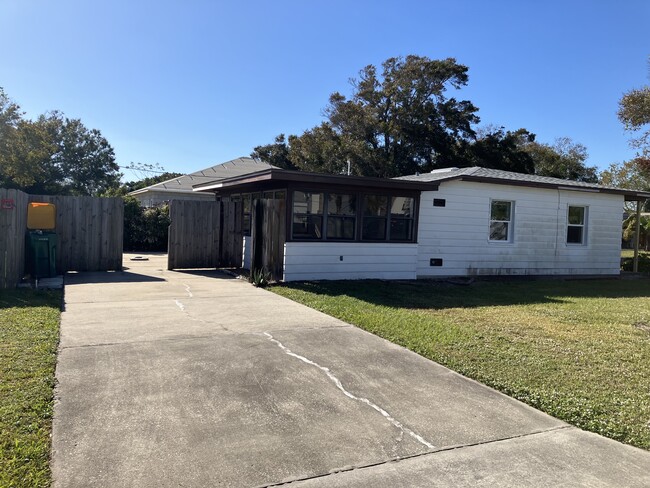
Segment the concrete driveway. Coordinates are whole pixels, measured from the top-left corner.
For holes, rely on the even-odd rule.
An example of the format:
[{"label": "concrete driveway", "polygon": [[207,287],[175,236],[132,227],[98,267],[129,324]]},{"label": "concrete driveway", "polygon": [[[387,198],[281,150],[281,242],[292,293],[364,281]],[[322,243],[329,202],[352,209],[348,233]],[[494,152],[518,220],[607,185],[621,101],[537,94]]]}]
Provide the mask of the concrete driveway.
[{"label": "concrete driveway", "polygon": [[165,257],[153,256],[146,262],[126,261],[127,272],[67,275],[53,429],[53,474],[55,487],[264,487],[288,484],[293,487],[389,487],[538,486],[650,487],[650,453],[578,430],[406,350],[342,322],[241,281],[213,271],[184,273],[165,271]]}]

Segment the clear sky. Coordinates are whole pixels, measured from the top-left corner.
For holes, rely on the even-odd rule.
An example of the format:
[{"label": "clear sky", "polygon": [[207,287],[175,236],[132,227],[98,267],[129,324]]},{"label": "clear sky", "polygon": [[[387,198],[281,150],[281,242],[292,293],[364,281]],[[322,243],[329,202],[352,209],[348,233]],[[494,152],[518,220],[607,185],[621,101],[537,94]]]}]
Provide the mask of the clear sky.
[{"label": "clear sky", "polygon": [[388,57],[412,54],[438,59],[453,57],[469,67],[469,85],[456,96],[471,100],[480,109],[481,125],[494,124],[513,130],[523,127],[537,134],[540,142],[550,142],[564,135],[587,146],[590,164],[601,168],[630,158],[629,137],[616,117],[618,100],[625,91],[648,84],[650,47],[650,0],[533,1],[467,0],[455,1],[315,0],[275,1],[117,0],[99,2],[76,0],[0,0],[0,84],[31,118],[54,108],[101,131],[115,149],[118,163],[158,163],[167,170],[188,173],[249,153],[255,145],[270,143],[278,133],[299,133],[320,123],[330,92],[350,93],[349,79],[367,64],[379,65]]}]

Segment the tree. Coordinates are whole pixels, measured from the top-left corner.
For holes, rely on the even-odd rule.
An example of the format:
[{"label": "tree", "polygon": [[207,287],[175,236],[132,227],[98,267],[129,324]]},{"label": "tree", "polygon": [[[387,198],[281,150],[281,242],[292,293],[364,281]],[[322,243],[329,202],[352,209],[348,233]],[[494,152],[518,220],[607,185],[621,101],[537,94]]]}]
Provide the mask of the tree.
[{"label": "tree", "polygon": [[353,174],[382,177],[398,176],[455,164],[461,147],[460,140],[474,138],[472,125],[478,122],[477,109],[471,102],[446,96],[447,89],[459,89],[468,83],[467,67],[459,64],[452,58],[437,60],[412,55],[405,58],[390,58],[383,63],[381,76],[372,64],[362,69],[358,79],[352,79],[353,95],[349,98],[337,92],[332,94],[324,113],[327,119],[323,124],[307,131],[300,136],[278,136],[273,144],[256,147],[253,154],[282,167],[292,165],[298,169],[334,173],[344,173],[350,160]]},{"label": "tree", "polygon": [[[646,86],[639,89],[632,90],[624,94],[619,103],[618,119],[624,124],[626,130],[639,133],[645,127],[650,125],[650,86]],[[631,140],[632,146],[639,149],[639,155],[650,159],[650,128],[648,128],[637,137]]]},{"label": "tree", "polygon": [[538,175],[591,183],[596,183],[598,179],[597,167],[586,166],[585,162],[588,156],[586,146],[574,142],[568,137],[557,138],[554,145],[532,142],[526,146],[526,150],[530,155],[534,163],[534,173]]},{"label": "tree", "polygon": [[275,137],[274,143],[255,147],[251,155],[251,157],[262,160],[270,164],[279,168],[294,170],[298,169],[289,158],[289,146],[283,133]]},{"label": "tree", "polygon": [[505,131],[503,127],[496,128],[489,127],[477,133],[476,142],[466,144],[464,158],[467,162],[467,166],[476,166],[530,174],[535,173],[535,162],[527,148],[534,143],[536,135],[523,128],[513,132]]},{"label": "tree", "polygon": [[[599,181],[602,185],[641,191],[650,191],[650,165],[646,165],[647,161],[637,158],[620,164],[611,164],[608,169],[601,172]],[[629,211],[634,211],[636,207],[636,202],[626,202],[626,206]],[[650,211],[650,201],[646,200],[643,206],[645,211]]]},{"label": "tree", "polygon": [[5,92],[0,87],[0,179],[0,183],[4,186],[16,188],[32,193],[84,195],[96,195],[118,186],[120,177],[119,168],[116,163],[113,148],[97,129],[88,130],[78,119],[70,119],[57,112],[41,115],[35,120],[25,119],[20,107],[9,99]]}]

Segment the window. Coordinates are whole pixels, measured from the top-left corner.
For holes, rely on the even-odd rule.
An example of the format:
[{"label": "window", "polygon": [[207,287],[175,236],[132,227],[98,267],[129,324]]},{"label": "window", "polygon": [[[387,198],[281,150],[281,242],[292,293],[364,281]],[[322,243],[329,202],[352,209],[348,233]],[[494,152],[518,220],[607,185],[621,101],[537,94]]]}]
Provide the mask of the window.
[{"label": "window", "polygon": [[323,235],[324,193],[295,191],[293,194],[293,211],[292,234],[293,238],[298,239],[322,239]]},{"label": "window", "polygon": [[243,198],[243,220],[242,225],[243,229],[243,234],[247,236],[251,236],[251,225],[252,203],[252,198],[251,194],[246,194],[242,196]]},{"label": "window", "polygon": [[328,194],[327,203],[327,238],[331,239],[354,240],[355,236],[356,220],[356,195],[336,194]]},{"label": "window", "polygon": [[363,209],[362,240],[386,240],[388,206],[389,200],[388,196],[370,195],[363,196]]},{"label": "window", "polygon": [[414,199],[409,197],[391,197],[391,204],[390,237],[390,240],[399,240],[403,241],[412,240],[413,234],[414,210]]},{"label": "window", "polygon": [[587,209],[583,206],[568,206],[567,229],[567,244],[585,244],[586,230],[586,219]]},{"label": "window", "polygon": [[489,240],[492,241],[509,242],[512,238],[512,216],[513,202],[509,201],[493,200],[491,202],[490,221]]},{"label": "window", "polygon": [[319,240],[405,242],[413,242],[415,238],[416,197],[367,194],[343,193],[336,193],[293,191],[291,238],[297,240]]}]

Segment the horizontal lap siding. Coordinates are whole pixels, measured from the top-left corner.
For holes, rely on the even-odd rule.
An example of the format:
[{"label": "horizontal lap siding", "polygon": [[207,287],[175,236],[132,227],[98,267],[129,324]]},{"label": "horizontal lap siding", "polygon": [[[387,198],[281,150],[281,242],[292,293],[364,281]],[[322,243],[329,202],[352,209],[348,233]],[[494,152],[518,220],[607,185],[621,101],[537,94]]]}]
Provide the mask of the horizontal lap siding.
[{"label": "horizontal lap siding", "polygon": [[[438,192],[422,192],[418,237],[418,276],[511,275],[619,274],[623,196],[586,192],[564,191],[464,182],[445,182]],[[514,200],[514,237],[511,243],[488,242],[490,199]],[[588,206],[587,246],[578,246],[565,244],[567,204]],[[443,258],[443,267],[430,267],[430,258]],[[433,207],[433,198],[445,198],[446,207]]]},{"label": "horizontal lap siding", "polygon": [[417,244],[336,243],[313,243],[289,242],[285,245],[284,270],[284,281],[317,280],[368,279],[416,279]]}]

